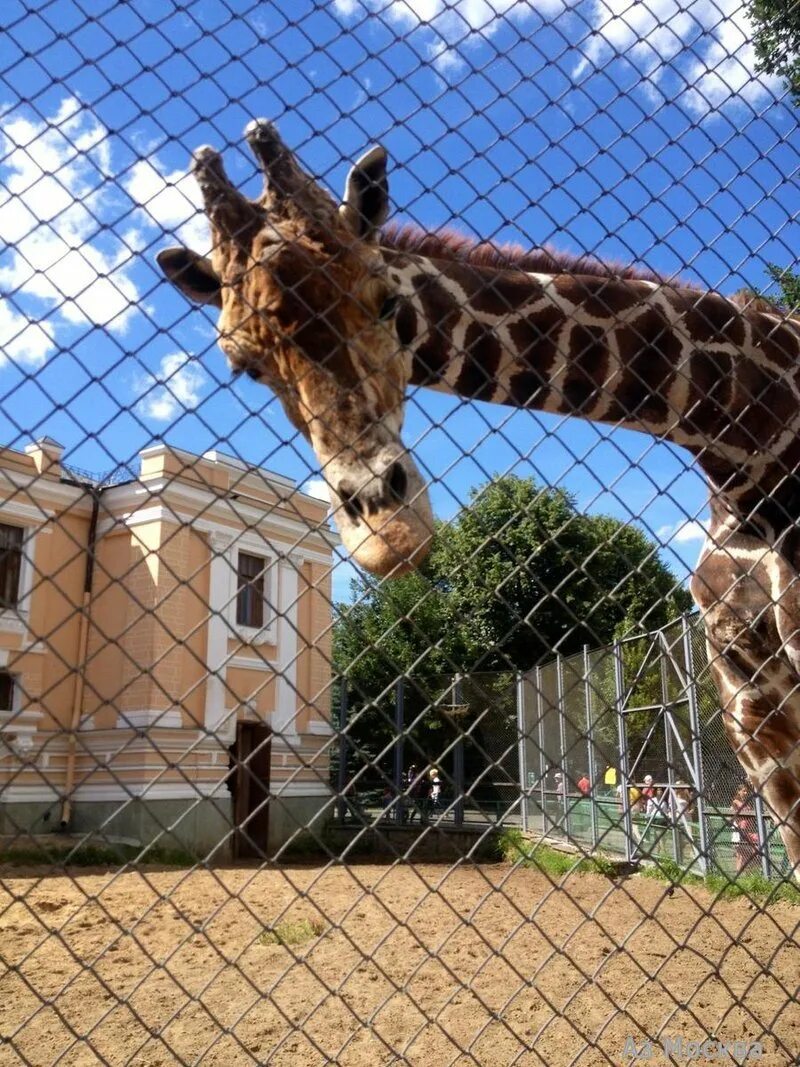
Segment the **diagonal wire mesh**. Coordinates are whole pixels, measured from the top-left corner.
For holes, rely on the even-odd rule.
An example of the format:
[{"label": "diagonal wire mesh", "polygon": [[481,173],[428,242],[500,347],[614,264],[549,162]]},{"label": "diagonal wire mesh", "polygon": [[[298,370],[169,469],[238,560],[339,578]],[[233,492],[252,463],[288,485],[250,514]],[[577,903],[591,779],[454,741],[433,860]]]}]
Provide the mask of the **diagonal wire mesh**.
[{"label": "diagonal wire mesh", "polygon": [[6,0],[0,67],[0,955],[0,1064],[471,1064],[794,1063],[800,1054],[796,974],[800,796],[797,736],[798,279],[795,269],[799,20],[791,5],[733,0],[511,3],[507,0],[335,0],[334,4],[196,0],[148,3]]}]

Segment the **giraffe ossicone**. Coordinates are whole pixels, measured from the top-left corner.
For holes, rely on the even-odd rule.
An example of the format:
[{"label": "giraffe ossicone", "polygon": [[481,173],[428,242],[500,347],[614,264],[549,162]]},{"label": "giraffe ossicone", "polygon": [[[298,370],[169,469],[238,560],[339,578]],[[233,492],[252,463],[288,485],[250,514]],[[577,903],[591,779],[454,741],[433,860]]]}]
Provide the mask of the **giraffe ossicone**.
[{"label": "giraffe ossicone", "polygon": [[183,248],[166,249],[157,256],[163,271],[191,300],[219,308],[219,343],[233,367],[273,387],[292,423],[308,438],[318,458],[345,546],[360,565],[379,575],[397,575],[421,563],[429,549],[434,526],[425,483],[401,439],[405,386],[422,385],[473,399],[560,413],[643,431],[687,448],[709,480],[712,528],[691,585],[704,616],[713,672],[722,699],[726,729],[741,764],[766,799],[781,829],[793,869],[800,865],[800,543],[796,525],[800,512],[800,326],[754,300],[742,306],[718,294],[671,284],[632,269],[607,269],[591,259],[568,259],[546,250],[528,254],[476,245],[456,236],[383,228],[388,212],[387,156],[379,146],[368,151],[349,173],[341,205],[304,171],[271,123],[257,119],[245,132],[266,180],[258,200],[245,199],[229,182],[219,154],[207,147],[195,153],[193,165],[212,230],[213,249],[209,259]]}]

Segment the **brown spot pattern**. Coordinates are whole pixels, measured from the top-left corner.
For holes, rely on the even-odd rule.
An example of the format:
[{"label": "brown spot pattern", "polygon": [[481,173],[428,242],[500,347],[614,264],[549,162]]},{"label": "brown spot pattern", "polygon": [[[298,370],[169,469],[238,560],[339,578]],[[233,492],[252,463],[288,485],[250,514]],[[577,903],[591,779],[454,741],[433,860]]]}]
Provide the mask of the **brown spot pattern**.
[{"label": "brown spot pattern", "polygon": [[615,334],[623,376],[616,393],[616,398],[606,418],[615,421],[635,418],[645,422],[661,422],[668,418],[669,410],[667,397],[683,352],[680,336],[660,309],[651,306],[629,324],[622,324],[617,327]]},{"label": "brown spot pattern", "polygon": [[744,320],[740,309],[723,297],[715,293],[707,293],[699,296],[681,291],[672,295],[672,302],[680,304],[684,312],[684,329],[693,342],[705,344],[728,344],[740,347],[744,344],[745,338]]},{"label": "brown spot pattern", "polygon": [[797,327],[790,323],[775,324],[774,319],[764,314],[759,313],[751,316],[752,328],[752,340],[754,348],[763,352],[767,359],[782,369],[788,369],[797,365],[799,342]]},{"label": "brown spot pattern", "polygon": [[497,373],[502,353],[502,349],[499,340],[494,332],[479,322],[473,320],[466,330],[464,359],[455,387],[456,393],[462,397],[491,401],[497,385]]},{"label": "brown spot pattern", "polygon": [[733,358],[725,353],[701,350],[694,351],[685,368],[690,380],[685,420],[691,432],[705,434],[710,441],[716,437],[727,415],[726,410],[732,400]]},{"label": "brown spot pattern", "polygon": [[504,273],[457,263],[444,263],[442,272],[457,284],[464,292],[470,309],[478,314],[487,313],[498,315],[516,312],[526,305],[540,299],[543,294],[543,287],[525,274],[511,271]]},{"label": "brown spot pattern", "polygon": [[641,288],[644,293],[649,293],[648,287],[636,287],[630,283],[616,279],[585,276],[559,275],[553,281],[558,294],[581,308],[582,313],[595,318],[606,319],[617,316],[633,308],[641,302],[643,293],[636,290]]},{"label": "brown spot pattern", "polygon": [[559,334],[565,324],[565,314],[555,305],[544,308],[535,314],[521,319],[509,325],[510,336],[518,351],[519,370],[511,376],[509,384],[509,401],[518,406],[541,406],[549,389],[551,372],[556,357]]},{"label": "brown spot pattern", "polygon": [[426,337],[413,353],[412,383],[419,385],[433,385],[441,381],[451,356],[452,332],[462,313],[450,294],[432,275],[420,274],[411,279],[422,305],[427,327]]},{"label": "brown spot pattern", "polygon": [[563,398],[559,409],[565,413],[573,412],[582,413],[591,409],[598,400],[608,375],[609,357],[607,335],[604,328],[575,325],[570,333],[570,347],[573,354],[563,388]]}]

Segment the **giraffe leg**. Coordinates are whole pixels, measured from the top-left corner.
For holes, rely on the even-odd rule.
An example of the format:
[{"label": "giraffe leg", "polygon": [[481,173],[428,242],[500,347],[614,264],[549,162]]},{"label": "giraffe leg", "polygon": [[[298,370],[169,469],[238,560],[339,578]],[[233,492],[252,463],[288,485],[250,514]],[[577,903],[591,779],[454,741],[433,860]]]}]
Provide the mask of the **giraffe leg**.
[{"label": "giraffe leg", "polygon": [[[771,811],[784,843],[794,876],[800,880],[800,707],[800,680],[785,655],[774,651],[779,644],[761,641],[757,627],[743,625],[726,605],[721,604],[707,613],[706,624],[712,658],[711,669],[721,697],[726,731],[731,744],[754,789],[761,795]],[[738,631],[733,642],[720,642],[721,633],[730,634],[732,622]]]}]

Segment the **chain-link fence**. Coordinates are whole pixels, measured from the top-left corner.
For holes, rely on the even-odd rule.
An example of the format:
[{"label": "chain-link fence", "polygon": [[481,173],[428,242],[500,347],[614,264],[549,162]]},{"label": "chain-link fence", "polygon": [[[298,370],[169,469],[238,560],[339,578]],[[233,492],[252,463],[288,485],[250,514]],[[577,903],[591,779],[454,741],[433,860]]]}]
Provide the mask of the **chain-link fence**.
[{"label": "chain-link fence", "polygon": [[800,861],[797,549],[800,332],[795,268],[800,19],[791,4],[721,0],[577,3],[572,0],[301,0],[296,4],[239,0],[5,0],[0,76],[0,1064],[469,1064],[792,1063],[800,1055],[795,871]]},{"label": "chain-link fence", "polygon": [[709,676],[702,622],[696,617],[677,620],[661,630],[543,664],[533,675],[520,679],[518,716],[521,762],[517,762],[522,803],[522,829],[587,850],[638,861],[667,859],[678,866],[706,874],[716,870],[733,877],[746,853],[748,864],[779,880],[788,873],[787,856],[779,835],[760,803],[754,800],[745,813],[752,838],[742,843],[740,809],[734,799],[745,784],[744,772],[735,764],[724,736],[718,695]]}]

